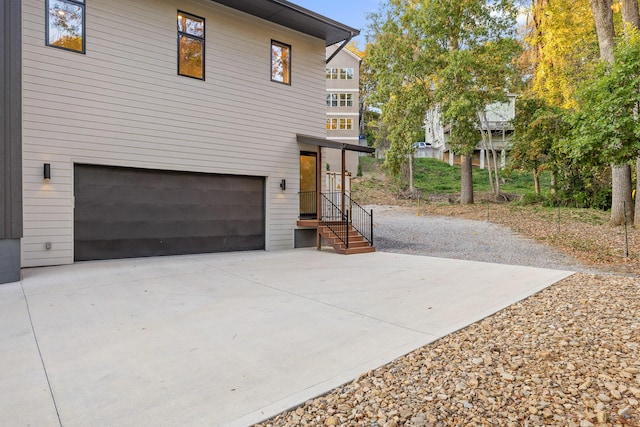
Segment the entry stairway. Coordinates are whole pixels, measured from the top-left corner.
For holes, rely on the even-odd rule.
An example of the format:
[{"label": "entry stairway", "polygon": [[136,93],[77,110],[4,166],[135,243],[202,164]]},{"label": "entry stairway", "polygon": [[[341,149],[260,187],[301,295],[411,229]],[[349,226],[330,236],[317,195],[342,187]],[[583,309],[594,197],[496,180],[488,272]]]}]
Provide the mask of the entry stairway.
[{"label": "entry stairway", "polygon": [[339,229],[341,224],[332,223],[330,222],[322,222],[318,227],[318,232],[323,239],[339,253],[347,255],[375,252],[375,247],[351,225],[347,226],[346,231],[333,231]]},{"label": "entry stairway", "polygon": [[[337,252],[345,255],[376,252],[373,243],[373,211],[368,212],[350,198],[348,194],[334,193],[320,193],[321,204],[320,217],[310,220],[299,220],[298,225],[317,228],[318,243],[322,242],[321,238]],[[315,200],[315,192],[306,194],[305,199],[308,205],[309,200]],[[312,207],[315,211],[315,202]],[[303,196],[301,193],[301,201]]]}]

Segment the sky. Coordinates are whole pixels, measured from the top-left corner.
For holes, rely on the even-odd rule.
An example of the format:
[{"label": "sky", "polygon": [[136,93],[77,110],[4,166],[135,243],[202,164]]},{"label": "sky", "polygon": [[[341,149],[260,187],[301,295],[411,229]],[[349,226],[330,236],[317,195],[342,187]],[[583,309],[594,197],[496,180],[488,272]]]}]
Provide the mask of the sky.
[{"label": "sky", "polygon": [[[341,23],[360,30],[362,34],[354,39],[360,49],[364,49],[366,41],[365,36],[368,24],[367,17],[370,13],[379,11],[380,7],[387,0],[289,0],[293,3]],[[522,13],[518,18],[518,23],[523,26],[526,18]]]},{"label": "sky", "polygon": [[378,11],[380,6],[384,0],[291,0],[291,2],[300,6],[349,26],[360,30],[362,34],[355,39],[360,49],[364,49],[365,41],[364,35],[366,32],[367,24],[367,17],[370,13]]}]

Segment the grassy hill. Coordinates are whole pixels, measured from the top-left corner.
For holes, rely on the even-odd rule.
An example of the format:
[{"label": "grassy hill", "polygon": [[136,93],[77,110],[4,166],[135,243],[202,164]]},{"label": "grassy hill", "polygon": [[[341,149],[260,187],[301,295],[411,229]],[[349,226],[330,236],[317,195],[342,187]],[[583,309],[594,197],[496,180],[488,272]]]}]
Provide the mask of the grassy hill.
[{"label": "grassy hill", "polygon": [[[431,195],[452,195],[459,194],[461,170],[460,166],[451,166],[447,163],[439,160],[427,158],[415,159],[415,166],[414,181],[416,189],[420,191],[422,198]],[[360,162],[364,179],[359,180],[354,183],[354,191],[370,194],[376,189],[399,193],[402,189],[400,185],[387,177],[382,165],[384,161],[368,157],[361,157]],[[501,190],[506,193],[517,194],[521,196],[534,193],[533,177],[531,173],[516,171],[512,172],[500,171]],[[481,193],[490,191],[488,170],[473,168],[474,191]],[[549,176],[544,173],[541,179],[541,186],[546,189],[549,185]]]}]

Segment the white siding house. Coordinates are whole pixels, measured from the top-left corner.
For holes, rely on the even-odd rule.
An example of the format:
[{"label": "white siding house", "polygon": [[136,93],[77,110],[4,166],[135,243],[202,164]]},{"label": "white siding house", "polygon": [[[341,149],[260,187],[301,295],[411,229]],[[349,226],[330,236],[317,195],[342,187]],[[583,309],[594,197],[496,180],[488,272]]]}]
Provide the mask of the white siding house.
[{"label": "white siding house", "polygon": [[[515,117],[515,103],[517,96],[512,94],[508,94],[506,102],[498,102],[487,105],[485,113],[487,122],[483,125],[483,129],[486,133],[488,127],[492,134],[493,146],[500,155],[504,164],[509,146],[513,133],[512,121]],[[451,164],[459,164],[460,159],[450,149],[448,143],[448,127],[442,123],[439,108],[436,107],[428,111],[425,120],[425,140],[434,152],[434,157],[438,158]],[[486,150],[480,143],[476,148],[473,158],[473,165],[481,168],[485,168],[486,156]]]},{"label": "white siding house", "polygon": [[[207,209],[215,210],[218,200],[235,213],[253,209],[239,206],[232,191],[242,200],[259,199],[253,208],[261,212],[253,219],[263,240],[258,249],[273,250],[294,248],[294,232],[299,215],[300,151],[317,151],[319,146],[297,143],[297,134],[325,140],[325,47],[353,36],[358,31],[285,1],[147,0],[6,0],[21,13],[22,91],[22,227],[21,267],[74,263],[78,258],[78,202],[90,213],[114,209],[135,229],[132,217],[145,210],[127,213],[128,206],[107,206],[122,199],[123,187],[140,185],[136,178],[128,182],[127,173],[138,174],[153,185],[162,186],[156,179],[171,181],[174,172],[186,180],[208,177],[217,182]],[[203,79],[178,74],[179,24],[183,12],[204,26],[198,46],[204,47]],[[84,51],[62,48],[51,43],[52,13],[65,14],[60,5],[84,11],[82,34]],[[287,51],[285,61],[291,69],[274,76],[273,43]],[[98,241],[118,232],[117,223],[109,230],[109,217],[96,220],[101,233],[91,238]],[[167,204],[179,203],[182,191],[165,191]],[[249,194],[242,186],[244,182],[257,182],[258,190]],[[139,200],[149,194],[146,187],[140,187],[132,193]],[[101,179],[109,185],[111,177],[120,181],[114,188],[98,187]],[[183,218],[167,220],[180,231]],[[104,194],[109,198],[104,205],[91,205]],[[187,204],[177,209],[196,212],[199,208]],[[238,250],[220,243],[215,250]],[[229,224],[219,225],[214,234],[225,228],[230,235]],[[45,167],[49,168],[50,178],[42,177]],[[76,187],[83,187],[82,203]],[[242,187],[235,191],[229,182]],[[155,244],[163,244],[161,235]]]},{"label": "white siding house", "polygon": [[[327,47],[326,54],[328,59],[326,75],[327,107],[326,125],[327,139],[347,144],[359,145],[360,125],[360,67],[361,59],[354,53],[348,49],[339,49],[338,45]],[[325,150],[325,160],[331,171],[341,171],[341,157],[339,152],[335,150]],[[346,155],[346,170],[355,176],[358,165],[358,153],[349,151]]]}]

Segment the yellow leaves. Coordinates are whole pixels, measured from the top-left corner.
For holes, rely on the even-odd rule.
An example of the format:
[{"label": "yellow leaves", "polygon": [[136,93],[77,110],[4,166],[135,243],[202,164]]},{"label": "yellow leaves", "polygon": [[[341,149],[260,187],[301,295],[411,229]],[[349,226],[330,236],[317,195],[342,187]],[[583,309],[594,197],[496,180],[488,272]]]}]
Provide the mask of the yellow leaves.
[{"label": "yellow leaves", "polygon": [[359,49],[357,44],[354,39],[346,46],[346,50],[347,49],[356,55],[361,59],[365,59],[365,52],[360,50]]},{"label": "yellow leaves", "polygon": [[620,13],[622,8],[622,3],[623,2],[619,1],[612,4],[612,9],[614,13]]},{"label": "yellow leaves", "polygon": [[590,56],[597,47],[595,29],[593,23],[593,15],[588,1],[560,0],[549,2],[542,0],[536,0],[532,13],[531,23],[534,27],[527,41],[534,53],[533,61],[535,68],[532,89],[538,96],[546,100],[551,104],[569,108],[575,105],[574,94],[585,68],[585,63],[591,60]]}]

